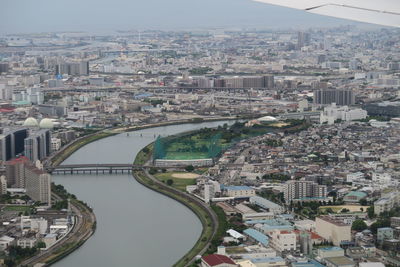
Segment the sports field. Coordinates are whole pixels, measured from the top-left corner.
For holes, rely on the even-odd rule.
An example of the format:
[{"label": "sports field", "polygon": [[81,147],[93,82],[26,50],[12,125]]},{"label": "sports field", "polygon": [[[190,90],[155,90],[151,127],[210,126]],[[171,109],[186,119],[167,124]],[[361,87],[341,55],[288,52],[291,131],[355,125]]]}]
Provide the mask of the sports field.
[{"label": "sports field", "polygon": [[350,205],[341,205],[339,206],[322,206],[318,208],[321,210],[325,210],[329,208],[332,209],[333,212],[338,213],[342,211],[342,209],[347,209],[351,212],[359,212],[363,211],[366,212],[369,207],[369,206]]},{"label": "sports field", "polygon": [[186,191],[186,186],[189,185],[195,185],[196,183],[196,179],[199,175],[194,173],[180,172],[168,172],[164,173],[158,173],[153,176],[166,184],[168,180],[172,180],[173,182],[171,186],[176,188],[182,191]]}]

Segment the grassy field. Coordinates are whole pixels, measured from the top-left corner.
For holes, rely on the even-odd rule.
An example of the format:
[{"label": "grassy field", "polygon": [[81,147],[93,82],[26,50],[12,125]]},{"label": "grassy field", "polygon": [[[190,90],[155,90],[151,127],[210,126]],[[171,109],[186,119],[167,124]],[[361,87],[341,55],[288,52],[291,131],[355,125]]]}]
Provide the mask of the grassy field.
[{"label": "grassy field", "polygon": [[14,211],[21,212],[30,211],[30,206],[21,206],[17,205],[15,206],[6,206],[4,207],[4,211]]},{"label": "grassy field", "polygon": [[151,143],[141,150],[139,152],[136,157],[134,161],[134,164],[143,165],[149,160],[153,152],[154,145],[155,144]]},{"label": "grassy field", "polygon": [[157,178],[157,179],[167,184],[167,180],[171,179],[173,182],[172,187],[173,187],[181,191],[186,191],[186,186],[189,185],[195,185],[196,183],[196,179],[192,179],[176,178],[172,176],[173,174],[178,173],[185,173],[183,172],[167,172],[165,173],[158,173],[153,176]]},{"label": "grassy field", "polygon": [[333,210],[333,212],[337,213],[341,212],[342,209],[347,209],[351,211],[349,212],[361,212],[361,207],[365,213],[369,207],[370,206],[366,206],[350,205],[342,205],[340,206],[323,206],[319,207],[319,208],[320,211],[324,211],[329,208]]}]

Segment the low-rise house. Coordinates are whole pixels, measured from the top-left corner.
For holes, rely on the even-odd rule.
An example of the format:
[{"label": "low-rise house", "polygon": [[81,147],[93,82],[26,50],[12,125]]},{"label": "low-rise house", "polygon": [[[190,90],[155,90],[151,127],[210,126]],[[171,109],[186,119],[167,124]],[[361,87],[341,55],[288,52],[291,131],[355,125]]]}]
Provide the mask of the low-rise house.
[{"label": "low-rise house", "polygon": [[15,243],[15,238],[10,237],[6,235],[2,235],[4,236],[0,237],[0,251],[4,251],[5,250],[9,247],[15,244],[16,242]]}]

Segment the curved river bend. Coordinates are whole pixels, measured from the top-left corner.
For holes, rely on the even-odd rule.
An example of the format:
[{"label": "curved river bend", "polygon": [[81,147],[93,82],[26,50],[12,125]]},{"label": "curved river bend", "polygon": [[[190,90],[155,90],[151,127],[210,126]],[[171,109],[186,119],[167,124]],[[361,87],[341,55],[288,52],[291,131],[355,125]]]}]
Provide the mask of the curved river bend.
[{"label": "curved river bend", "polygon": [[[94,210],[97,220],[97,228],[95,234],[80,248],[54,265],[58,267],[83,266],[88,267],[132,266],[145,267],[164,267],[173,265],[193,246],[201,234],[202,228],[200,221],[187,207],[176,201],[146,188],[134,180],[130,174],[106,175],[53,175],[53,182],[64,185],[68,191],[89,204]],[[69,157],[63,164],[94,163],[132,163],[138,152],[144,147],[153,141],[160,134],[164,136],[207,127],[216,127],[225,123],[232,124],[234,121],[220,121],[218,122],[207,122],[196,124],[188,124],[174,125],[152,128],[121,134],[98,140],[81,148]]]}]

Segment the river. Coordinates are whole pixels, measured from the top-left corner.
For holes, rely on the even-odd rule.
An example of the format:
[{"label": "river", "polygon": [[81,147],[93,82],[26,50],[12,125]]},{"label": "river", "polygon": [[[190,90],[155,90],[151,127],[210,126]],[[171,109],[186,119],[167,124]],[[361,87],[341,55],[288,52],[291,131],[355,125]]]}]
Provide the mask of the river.
[{"label": "river", "polygon": [[[76,266],[95,267],[109,266],[165,267],[173,265],[193,246],[201,234],[202,228],[201,223],[194,213],[181,203],[153,191],[136,182],[130,174],[122,174],[86,175],[53,175],[53,181],[57,184],[63,184],[68,191],[87,203],[92,207],[97,218],[97,229],[94,235],[80,248],[54,265],[58,267],[67,267]],[[150,128],[128,133],[124,133],[98,140],[81,148],[64,161],[63,164],[94,163],[132,163],[138,151],[153,141],[158,134],[164,136],[207,127],[216,127],[225,123],[230,124],[234,121],[221,121],[217,122],[207,122],[196,124],[184,124]]]}]

